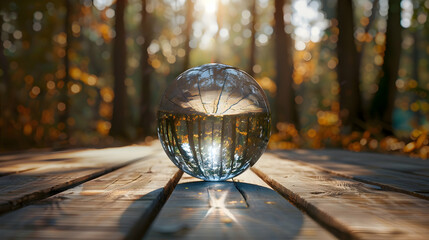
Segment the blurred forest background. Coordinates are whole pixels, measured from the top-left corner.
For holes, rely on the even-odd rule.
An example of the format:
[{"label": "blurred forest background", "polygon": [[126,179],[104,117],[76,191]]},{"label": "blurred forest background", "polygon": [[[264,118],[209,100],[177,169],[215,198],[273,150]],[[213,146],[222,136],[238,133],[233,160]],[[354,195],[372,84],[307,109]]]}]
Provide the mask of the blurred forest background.
[{"label": "blurred forest background", "polygon": [[5,151],[39,147],[61,148],[91,146],[108,146],[133,142],[151,141],[156,135],[156,109],[165,87],[187,68],[211,62],[218,62],[238,67],[252,75],[264,89],[270,101],[274,123],[269,147],[275,149],[336,147],[357,151],[369,151],[403,153],[428,159],[429,103],[429,0],[220,0],[37,0],[1,0],[0,5],[0,26],[1,30],[0,55],[0,151]]}]

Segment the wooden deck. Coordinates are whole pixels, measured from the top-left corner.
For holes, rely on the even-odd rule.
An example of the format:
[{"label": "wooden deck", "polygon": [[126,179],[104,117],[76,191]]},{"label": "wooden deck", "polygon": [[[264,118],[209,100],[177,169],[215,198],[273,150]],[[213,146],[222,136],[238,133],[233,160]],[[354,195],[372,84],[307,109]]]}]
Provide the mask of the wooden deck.
[{"label": "wooden deck", "polygon": [[355,153],[339,150],[314,150],[268,151],[252,169],[227,182],[204,182],[184,174],[173,165],[158,143],[154,142],[153,146],[134,146],[104,149],[73,150],[56,152],[39,152],[0,156],[0,239],[226,239],[429,239],[429,161],[396,156],[365,153]]}]

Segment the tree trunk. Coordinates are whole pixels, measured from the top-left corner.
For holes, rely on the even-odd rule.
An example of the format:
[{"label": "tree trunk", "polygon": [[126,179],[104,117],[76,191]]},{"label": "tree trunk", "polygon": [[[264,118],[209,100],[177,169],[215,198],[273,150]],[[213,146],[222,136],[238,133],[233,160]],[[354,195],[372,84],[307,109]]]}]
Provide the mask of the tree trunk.
[{"label": "tree trunk", "polygon": [[251,28],[250,50],[249,63],[248,69],[248,73],[253,77],[255,76],[255,72],[254,72],[253,68],[255,64],[256,52],[255,37],[256,39],[256,29],[255,27],[257,19],[256,6],[256,0],[253,0],[250,12],[251,12],[252,17]]},{"label": "tree trunk", "polygon": [[398,77],[398,73],[401,50],[401,39],[402,41],[401,33],[402,28],[400,24],[401,12],[400,0],[389,0],[389,4],[387,24],[386,35],[386,41],[384,59],[381,71],[379,75],[380,80],[378,86],[378,90],[375,95],[372,103],[371,114],[374,118],[379,120],[382,126],[382,130],[385,135],[393,135],[392,117],[394,108],[394,103],[397,89],[395,83]]},{"label": "tree trunk", "polygon": [[[373,0],[372,4],[371,15],[369,16],[368,23],[365,27],[364,33],[368,35],[371,28],[375,22],[377,14],[379,10],[379,0]],[[362,62],[365,50],[366,42],[362,42],[358,49],[360,48],[360,51],[357,52],[357,68],[356,66],[359,83],[362,82],[362,72],[361,68],[362,66]],[[364,121],[367,119],[369,120],[370,118],[368,109],[365,109],[365,105],[361,105],[363,104],[362,95],[360,91],[359,94],[361,101],[360,101],[362,114],[361,115],[362,119],[358,119],[358,121],[360,120]],[[368,126],[363,127],[366,129],[367,127]]]},{"label": "tree trunk", "polygon": [[185,53],[183,65],[183,71],[187,70],[190,66],[190,51],[191,53],[190,43],[192,35],[192,25],[194,21],[193,16],[194,4],[192,0],[187,0],[186,3],[186,17],[185,36],[186,38],[184,43]]},{"label": "tree trunk", "polygon": [[339,99],[340,107],[340,117],[342,122],[343,132],[348,134],[353,130],[366,128],[363,125],[363,115],[359,83],[358,57],[353,34],[354,34],[353,8],[351,0],[342,0],[337,2],[337,14],[339,33],[337,47],[338,61],[337,72],[340,89]]},{"label": "tree trunk", "polygon": [[64,68],[65,74],[64,81],[64,85],[61,91],[60,102],[64,103],[65,109],[59,112],[59,122],[64,125],[63,133],[65,133],[64,138],[60,139],[63,145],[66,145],[70,134],[68,123],[68,119],[70,114],[70,103],[69,94],[68,90],[70,81],[70,76],[69,72],[70,66],[69,53],[72,40],[72,33],[71,29],[72,19],[72,4],[71,0],[65,0],[66,13],[64,25],[64,29],[66,36],[65,52],[64,59]]},{"label": "tree trunk", "polygon": [[149,55],[147,50],[151,42],[151,38],[152,32],[151,25],[150,16],[146,9],[147,0],[142,0],[142,18],[141,23],[142,29],[142,33],[144,37],[144,42],[142,46],[141,59],[142,83],[141,88],[140,111],[139,132],[139,136],[144,138],[144,137],[152,135],[151,126],[152,120],[153,118],[151,110],[151,83],[150,76],[152,69],[148,61],[149,59]]},{"label": "tree trunk", "polygon": [[295,95],[293,85],[293,80],[292,76],[293,72],[293,65],[292,42],[291,36],[284,31],[285,26],[283,18],[284,14],[283,12],[284,0],[275,0],[275,10],[274,17],[275,21],[274,28],[275,45],[276,71],[277,71],[276,78],[277,89],[276,98],[276,106],[275,106],[277,117],[276,122],[284,122],[292,124],[299,130],[299,120],[295,102]]},{"label": "tree trunk", "polygon": [[[6,93],[0,97],[1,104],[0,107],[0,116],[3,120],[0,130],[1,130],[0,139],[0,148],[5,148],[11,145],[15,144],[18,139],[15,129],[14,123],[18,120],[18,115],[16,109],[15,94],[15,90],[12,83],[9,72],[9,62],[7,58],[4,53],[5,50],[3,44],[3,42],[0,38],[0,68],[3,72],[1,79],[3,82],[6,89]],[[0,27],[3,23],[3,18],[0,18]]]},{"label": "tree trunk", "polygon": [[[419,52],[420,51],[419,44],[420,43],[419,36],[419,30],[420,29],[416,28],[413,33],[414,41],[412,56],[413,62],[413,67],[412,76],[414,80],[419,84],[416,85],[421,86],[419,75],[419,63],[420,59]],[[420,127],[421,121],[422,117],[423,118],[422,114],[420,110],[418,110],[414,112],[413,120],[414,126],[412,127],[416,128]],[[415,93],[412,98],[412,102],[416,102],[419,100],[419,96]]]},{"label": "tree trunk", "polygon": [[126,4],[126,0],[116,0],[115,23],[115,29],[116,35],[114,39],[113,46],[113,62],[114,84],[114,94],[113,111],[111,129],[110,133],[112,136],[125,137],[125,112],[126,103],[125,105],[126,97],[125,79],[126,75],[126,48],[125,37],[124,14]]},{"label": "tree trunk", "polygon": [[[371,15],[369,16],[368,23],[365,27],[364,33],[368,35],[369,31],[374,23],[376,15],[379,10],[378,4],[379,6],[379,0],[375,0],[371,3],[373,4],[371,12]],[[363,55],[364,51],[365,42],[363,42],[360,47],[360,51],[358,51],[358,58],[357,62],[358,66],[357,69],[359,73],[359,77],[360,75],[360,69]],[[360,77],[359,78],[360,80]]]}]

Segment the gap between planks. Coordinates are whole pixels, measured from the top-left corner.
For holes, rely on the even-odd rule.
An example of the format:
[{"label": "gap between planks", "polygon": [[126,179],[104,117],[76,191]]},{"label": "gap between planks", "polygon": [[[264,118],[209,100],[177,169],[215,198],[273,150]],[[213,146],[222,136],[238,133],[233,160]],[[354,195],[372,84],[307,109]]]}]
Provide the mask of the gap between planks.
[{"label": "gap between planks", "polygon": [[274,189],[286,199],[299,209],[307,214],[314,220],[327,230],[340,239],[360,239],[353,235],[351,230],[347,228],[347,226],[337,221],[330,216],[326,213],[322,211],[315,206],[308,202],[297,194],[279,183],[270,178],[260,170],[252,166],[251,170],[259,177],[263,180],[271,187]]},{"label": "gap between planks", "polygon": [[136,158],[123,163],[108,167],[103,167],[102,169],[83,176],[79,177],[63,182],[54,185],[46,188],[36,190],[36,191],[14,198],[4,201],[0,202],[0,215],[4,214],[11,211],[18,209],[31,203],[37,201],[44,199],[86,182],[104,175],[139,161],[141,161],[149,157],[154,154],[150,154],[143,157]]},{"label": "gap between planks", "polygon": [[309,217],[290,204],[287,200],[272,189],[259,177],[249,170],[229,181],[217,182],[205,182],[187,175],[183,177],[144,237],[144,239],[272,239],[335,239],[332,235]]},{"label": "gap between planks", "polygon": [[145,235],[148,230],[150,226],[157,216],[175,188],[181,178],[184,172],[179,169],[169,181],[168,181],[163,190],[156,200],[153,201],[149,208],[150,210],[145,212],[134,225],[125,237],[124,239],[128,240],[139,239]]},{"label": "gap between planks", "polygon": [[157,152],[144,161],[137,161],[117,171],[113,171],[98,178],[85,182],[80,185],[15,211],[0,216],[0,235],[7,239],[29,238],[40,239],[50,238],[97,239],[136,239],[142,236],[165,202],[181,177],[183,172],[177,169],[165,155]]},{"label": "gap between planks", "polygon": [[[98,158],[108,159],[116,156],[122,154],[121,157],[125,156],[126,152],[138,152],[142,153],[142,150],[149,150],[154,147],[138,146],[126,146],[124,147],[97,149],[68,150],[64,151],[39,153],[34,154],[26,153],[0,157],[0,177],[31,171],[44,169],[45,168],[49,168],[53,165],[60,163],[66,168],[69,168],[73,165],[79,164],[79,161],[84,164],[90,163],[94,161],[97,162]],[[127,157],[130,159],[148,155],[146,154],[140,154],[133,157]],[[123,162],[122,160],[117,162]]]},{"label": "gap between planks", "polygon": [[300,164],[290,160],[280,159],[274,155],[266,153],[252,170],[254,172],[272,187],[290,201],[332,232],[340,239],[425,239],[429,232],[429,224],[426,219],[429,214],[429,203],[424,200],[400,193],[380,190],[368,185],[321,170],[308,165]]},{"label": "gap between planks", "polygon": [[[297,156],[292,159],[287,158],[287,156],[282,156],[277,154],[278,157],[287,160],[293,161],[299,164],[311,167],[330,174],[357,181],[368,184],[374,185],[379,187],[383,189],[397,192],[405,194],[426,200],[429,200],[429,195],[427,195],[418,191],[413,191],[409,190],[399,187],[395,186],[392,184],[388,184],[377,181],[366,179],[362,177],[356,176],[349,174],[341,172],[341,170],[331,170],[326,167],[320,166],[314,163],[307,162],[304,160],[300,160]],[[385,170],[380,168],[380,171],[394,171],[390,170]],[[355,166],[351,163],[345,163],[353,166]],[[334,160],[332,163],[336,163]],[[361,167],[360,165],[355,167]],[[424,176],[418,176],[421,177],[426,177]]]}]

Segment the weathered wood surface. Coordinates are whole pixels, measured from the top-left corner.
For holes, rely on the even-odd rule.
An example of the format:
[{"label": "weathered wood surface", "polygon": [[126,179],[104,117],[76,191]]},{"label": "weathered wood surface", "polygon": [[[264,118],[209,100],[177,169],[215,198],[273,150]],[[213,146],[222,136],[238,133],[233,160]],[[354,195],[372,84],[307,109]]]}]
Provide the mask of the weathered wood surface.
[{"label": "weathered wood surface", "polygon": [[0,163],[4,162],[20,160],[25,160],[30,158],[39,157],[44,157],[61,153],[74,152],[78,151],[87,150],[87,148],[80,148],[82,149],[76,148],[78,149],[70,149],[64,150],[52,151],[52,149],[31,149],[22,151],[8,152],[0,153]]},{"label": "weathered wood surface", "polygon": [[[5,166],[0,166],[0,173],[9,172],[6,176],[0,177],[0,214],[18,208],[32,201],[44,198],[75,185],[97,177],[125,166],[153,153],[153,149],[149,147],[124,147],[117,148],[58,153],[49,155],[45,160],[42,156],[31,157],[11,162]],[[15,169],[16,174],[10,174]]]},{"label": "weathered wood surface", "polygon": [[346,238],[377,239],[426,239],[429,234],[429,201],[393,191],[383,190],[378,186],[363,183],[346,178],[294,161],[279,158],[272,154],[266,153],[254,167],[253,171],[302,209],[329,228],[337,232],[338,236]]},{"label": "weathered wood surface", "polygon": [[51,164],[54,162],[58,162],[64,160],[71,157],[67,154],[79,151],[80,150],[65,150],[63,151],[50,152],[48,151],[27,152],[20,154],[0,155],[0,177],[22,172],[28,171],[43,166],[43,162],[46,165]]},{"label": "weathered wood surface", "polygon": [[181,172],[160,152],[113,172],[92,180],[26,207],[20,209],[0,216],[0,235],[2,239],[31,238],[56,238],[97,239],[119,239],[127,236],[134,237],[144,233],[144,226],[148,226],[162,204],[181,176]]},{"label": "weathered wood surface", "polygon": [[321,169],[349,178],[380,186],[390,190],[393,190],[429,200],[429,161],[405,157],[371,153],[359,153],[340,150],[295,150],[293,151],[274,151],[278,157],[289,159],[312,164],[312,166]]},{"label": "weathered wood surface", "polygon": [[136,146],[96,150],[84,149],[54,152],[42,152],[7,155],[0,155],[0,217],[0,239],[171,239],[221,238],[232,239],[331,239],[337,237],[347,239],[426,239],[429,234],[429,204],[427,192],[429,181],[428,161],[379,154],[357,153],[335,150],[311,150],[273,151],[266,153],[252,169],[228,182],[215,183],[201,181],[181,173],[165,155],[158,142],[150,146]]},{"label": "weathered wood surface", "polygon": [[185,176],[179,183],[168,201],[151,227],[145,239],[203,239],[208,237],[214,239],[335,239],[331,234],[293,206],[253,173],[248,171],[228,182],[208,182],[198,181],[194,178]]}]

